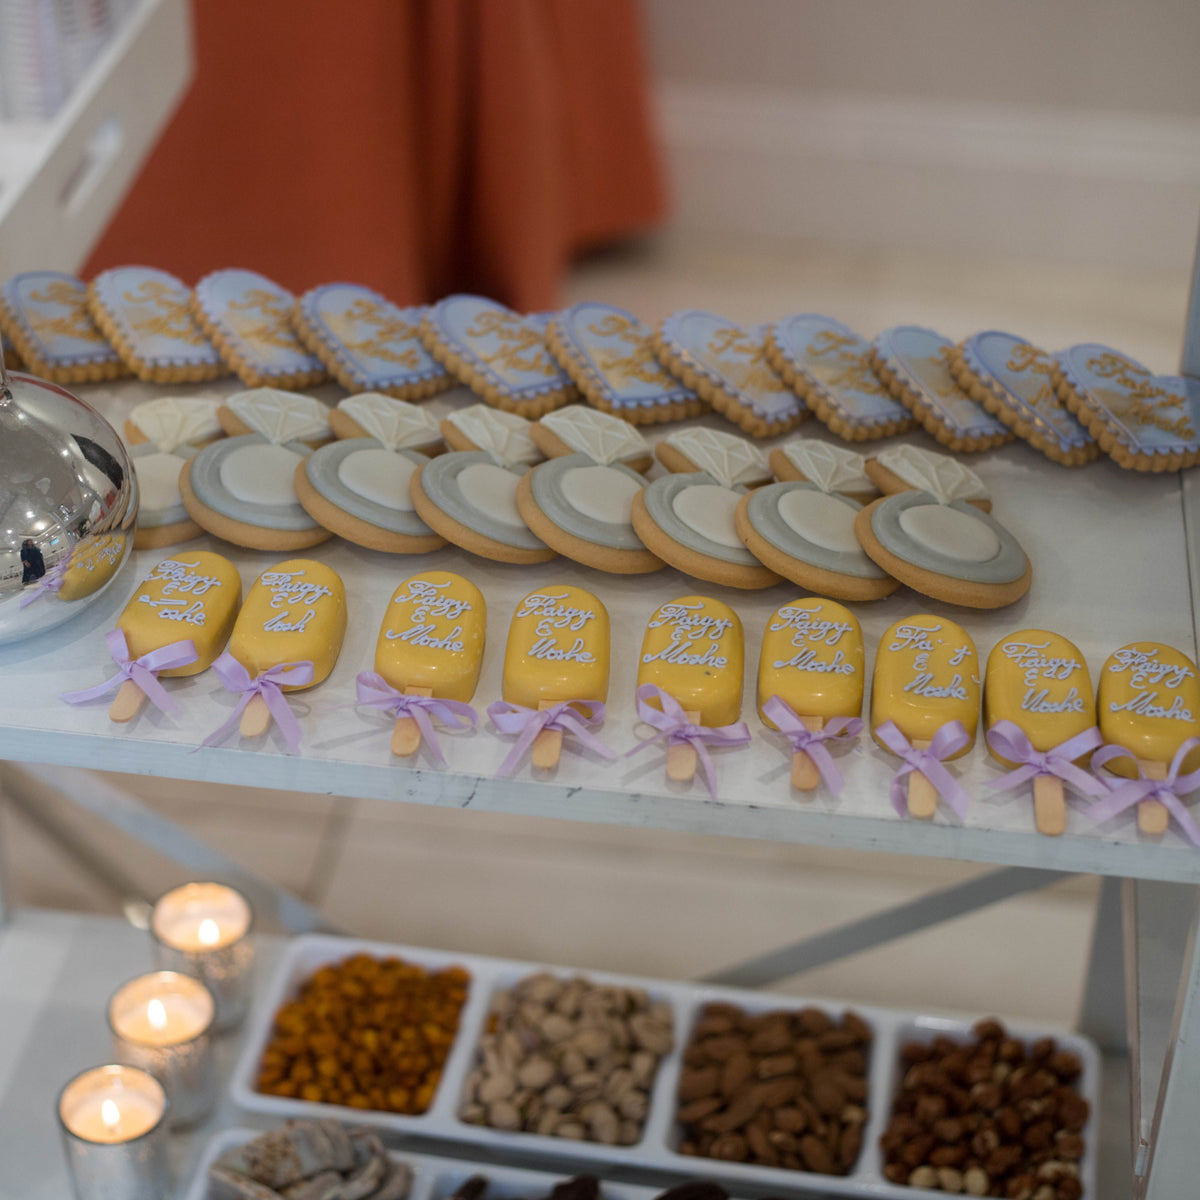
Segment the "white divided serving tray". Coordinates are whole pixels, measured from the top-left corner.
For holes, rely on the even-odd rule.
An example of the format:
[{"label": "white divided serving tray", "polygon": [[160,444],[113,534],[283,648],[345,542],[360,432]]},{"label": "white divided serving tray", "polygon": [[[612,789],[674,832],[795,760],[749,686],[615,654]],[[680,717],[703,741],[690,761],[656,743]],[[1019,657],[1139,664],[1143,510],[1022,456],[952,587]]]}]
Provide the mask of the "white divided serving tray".
[{"label": "white divided serving tray", "polygon": [[[666,1179],[688,1177],[720,1180],[733,1190],[770,1188],[774,1192],[935,1200],[945,1193],[891,1184],[883,1176],[879,1144],[897,1084],[897,1060],[902,1043],[946,1036],[965,1039],[971,1034],[971,1021],[929,1017],[914,1013],[761,992],[664,981],[324,935],[295,937],[282,955],[255,1023],[249,1030],[230,1085],[233,1102],[243,1109],[276,1117],[332,1117],[351,1124],[370,1125],[410,1137],[481,1149],[509,1161],[554,1164],[555,1169],[598,1171],[606,1164],[623,1172]],[[874,1028],[868,1072],[868,1115],[859,1162],[849,1175],[839,1177],[679,1155],[676,1093],[683,1054],[701,1008],[711,1002],[734,1003],[754,1013],[780,1009],[797,1010],[810,1004],[836,1016],[851,1007]],[[542,970],[563,977],[579,974],[596,983],[645,988],[652,1000],[670,1003],[675,1017],[675,1049],[662,1060],[654,1084],[641,1140],[633,1146],[612,1146],[468,1124],[458,1118],[467,1074],[474,1065],[476,1046],[494,993]],[[302,983],[322,966],[359,953],[382,957],[392,955],[433,970],[459,964],[471,973],[471,985],[456,1037],[431,1108],[419,1117],[267,1096],[254,1090],[257,1070],[279,1007],[296,996]],[[1076,1086],[1090,1104],[1092,1117],[1085,1132],[1087,1149],[1079,1165],[1086,1199],[1094,1196],[1100,1056],[1092,1041],[1071,1033],[1006,1023],[1012,1035],[1028,1042],[1048,1034],[1079,1056],[1085,1068]]]},{"label": "white divided serving tray", "polygon": [[[566,1177],[559,1174],[519,1168],[493,1166],[488,1164],[393,1150],[392,1157],[411,1166],[413,1170],[412,1185],[407,1200],[446,1200],[467,1179],[479,1173],[490,1181],[485,1200],[539,1200]],[[215,1135],[206,1146],[190,1186],[182,1195],[182,1200],[234,1200],[227,1188],[208,1180],[208,1168],[222,1154],[249,1141],[262,1131],[248,1129],[231,1129]],[[602,1185],[604,1200],[652,1200],[662,1189],[626,1184],[606,1184]]]}]

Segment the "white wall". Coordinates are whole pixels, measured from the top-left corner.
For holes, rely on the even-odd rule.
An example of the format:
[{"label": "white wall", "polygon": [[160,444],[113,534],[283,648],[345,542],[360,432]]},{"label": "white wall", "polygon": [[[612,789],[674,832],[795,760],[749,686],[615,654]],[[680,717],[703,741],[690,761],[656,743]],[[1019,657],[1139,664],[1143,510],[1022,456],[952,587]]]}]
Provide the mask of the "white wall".
[{"label": "white wall", "polygon": [[929,246],[1178,269],[1190,259],[1200,215],[1200,1],[1179,0],[644,0],[680,225],[687,228],[906,246]]}]

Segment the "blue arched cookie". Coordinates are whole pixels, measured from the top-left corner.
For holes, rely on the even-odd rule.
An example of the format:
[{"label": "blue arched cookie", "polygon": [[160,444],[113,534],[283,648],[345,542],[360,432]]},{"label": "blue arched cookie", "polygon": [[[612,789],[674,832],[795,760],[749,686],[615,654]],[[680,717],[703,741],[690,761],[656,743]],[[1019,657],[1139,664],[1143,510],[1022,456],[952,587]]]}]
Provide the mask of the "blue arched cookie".
[{"label": "blue arched cookie", "polygon": [[228,374],[228,368],[193,316],[191,309],[191,291],[182,281],[167,272],[147,267],[129,266],[104,271],[88,287],[88,304],[93,319],[132,372],[141,379],[156,382],[201,382]]},{"label": "blue arched cookie", "polygon": [[680,310],[664,320],[654,334],[654,346],[661,362],[680,380],[720,412],[756,438],[786,432],[808,416],[808,408],[768,364],[764,348],[765,326],[746,330],[725,318],[698,310]]},{"label": "blue arched cookie", "polygon": [[331,375],[350,392],[378,391],[397,399],[418,400],[437,394],[452,386],[454,381],[426,351],[417,332],[425,310],[420,307],[400,308],[373,290],[350,283],[331,283],[311,289],[297,300],[292,311],[293,325],[301,341],[325,365]]},{"label": "blue arched cookie", "polygon": [[950,355],[955,346],[949,340],[930,330],[915,326],[897,326],[880,333],[872,342],[869,357],[871,367],[889,388],[895,398],[911,411],[928,433],[954,451],[979,451],[1001,445],[1013,439],[1012,431],[962,390],[950,372]]},{"label": "blue arched cookie", "polygon": [[109,380],[128,374],[128,368],[93,320],[88,308],[86,284],[73,276],[55,271],[31,271],[12,276],[0,290],[0,329],[30,373],[61,384]]},{"label": "blue arched cookie", "polygon": [[820,314],[797,314],[769,325],[764,343],[768,360],[780,377],[800,396],[819,419],[840,436],[850,441],[876,440],[913,428],[916,422],[912,415],[890,395],[888,387],[876,376],[868,361],[869,343],[842,324]]},{"label": "blue arched cookie", "polygon": [[1054,379],[1058,395],[1098,441],[1102,449],[1123,467],[1150,472],[1173,471],[1200,462],[1200,381],[1178,376],[1156,376],[1137,362],[1100,344],[1075,345],[1058,356]]},{"label": "blue arched cookie", "polygon": [[627,311],[608,304],[587,302],[574,305],[553,316],[546,330],[546,341],[557,362],[570,376],[591,406],[638,425],[682,419],[702,413],[708,406],[690,389],[673,377],[660,363],[653,347],[653,330]]},{"label": "blue arched cookie", "polygon": [[551,315],[543,313],[524,317],[494,301],[478,296],[462,294],[445,298],[427,311],[421,325],[421,337],[428,351],[455,376],[489,404],[527,418],[536,418],[580,396],[569,375],[555,361],[546,345],[545,331]]},{"label": "blue arched cookie", "polygon": [[1099,444],[1085,426],[1071,413],[1058,396],[1053,380],[1055,358],[1012,334],[988,330],[971,336],[951,352],[949,361],[952,374],[963,390],[1021,437],[1050,458],[1066,465],[1078,465],[1094,460],[1100,452]]},{"label": "blue arched cookie", "polygon": [[228,269],[211,273],[197,283],[192,296],[193,315],[227,364],[248,387],[273,386],[284,388],[300,388],[318,385],[327,377],[323,364],[301,344],[290,322],[295,298],[293,294],[255,271]]}]

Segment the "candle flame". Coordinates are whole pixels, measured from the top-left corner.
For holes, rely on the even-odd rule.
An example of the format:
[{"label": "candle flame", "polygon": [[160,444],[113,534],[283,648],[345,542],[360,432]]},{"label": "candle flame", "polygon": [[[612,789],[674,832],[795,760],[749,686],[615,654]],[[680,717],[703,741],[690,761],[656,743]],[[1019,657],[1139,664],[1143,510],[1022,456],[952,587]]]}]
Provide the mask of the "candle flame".
[{"label": "candle flame", "polygon": [[205,918],[200,924],[198,931],[198,939],[203,945],[210,946],[215,945],[218,941],[220,937],[220,931],[216,922],[210,918]]},{"label": "candle flame", "polygon": [[154,998],[149,1001],[147,1012],[149,1023],[157,1030],[163,1030],[167,1024],[167,1017],[164,1005],[160,999]]},{"label": "candle flame", "polygon": [[116,1128],[120,1122],[121,1116],[119,1108],[115,1101],[111,1099],[105,1099],[102,1104],[101,1109],[101,1114],[102,1120],[106,1127],[111,1130]]}]

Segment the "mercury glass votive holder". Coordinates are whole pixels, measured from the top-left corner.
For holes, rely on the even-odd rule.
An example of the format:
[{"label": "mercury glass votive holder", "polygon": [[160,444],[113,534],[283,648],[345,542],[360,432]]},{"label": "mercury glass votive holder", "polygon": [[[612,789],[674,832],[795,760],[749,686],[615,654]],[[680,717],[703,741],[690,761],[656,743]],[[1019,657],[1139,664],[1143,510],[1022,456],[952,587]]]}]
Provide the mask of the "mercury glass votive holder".
[{"label": "mercury glass votive holder", "polygon": [[161,1084],[145,1071],[125,1065],[106,1065],[85,1071],[66,1084],[59,1097],[57,1110],[66,1160],[75,1200],[162,1200],[170,1194],[171,1186],[167,1147],[168,1098]]},{"label": "mercury glass votive holder", "polygon": [[113,1059],[145,1070],[161,1082],[170,1102],[170,1125],[173,1130],[194,1125],[210,1113],[216,1098],[216,1079],[211,1035],[216,1009],[211,993],[198,979],[175,972],[159,970],[136,978],[119,988],[110,1001],[107,1015],[113,1038]]},{"label": "mercury glass votive holder", "polygon": [[244,897],[234,889],[220,883],[198,882],[183,885],[163,895],[153,908],[150,925],[157,967],[193,976],[209,989],[215,1004],[214,1030],[222,1033],[236,1028],[245,1016],[251,996],[254,954],[252,909]]}]

